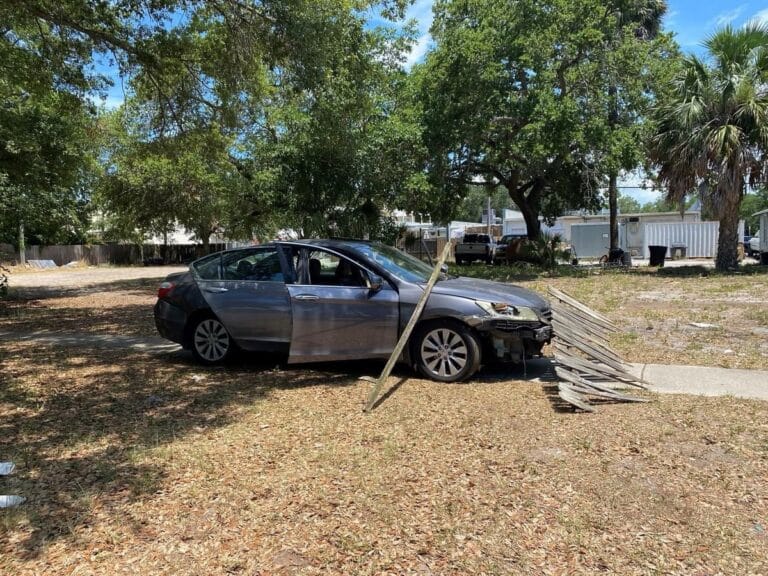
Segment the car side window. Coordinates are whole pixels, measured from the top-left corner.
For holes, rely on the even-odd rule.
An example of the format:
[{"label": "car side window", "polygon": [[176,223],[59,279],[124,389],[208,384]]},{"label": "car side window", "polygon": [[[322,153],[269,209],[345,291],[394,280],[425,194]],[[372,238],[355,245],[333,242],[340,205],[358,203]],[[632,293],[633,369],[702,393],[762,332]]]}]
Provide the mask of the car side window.
[{"label": "car side window", "polygon": [[193,264],[194,270],[198,277],[204,280],[219,280],[220,264],[221,254],[214,254],[200,260]]},{"label": "car side window", "polygon": [[350,260],[322,250],[308,250],[307,269],[308,283],[314,285],[357,287],[367,287],[367,275],[364,270]]},{"label": "car side window", "polygon": [[269,248],[253,249],[226,253],[222,255],[223,280],[239,280],[284,282],[285,280],[278,252],[274,246]]}]

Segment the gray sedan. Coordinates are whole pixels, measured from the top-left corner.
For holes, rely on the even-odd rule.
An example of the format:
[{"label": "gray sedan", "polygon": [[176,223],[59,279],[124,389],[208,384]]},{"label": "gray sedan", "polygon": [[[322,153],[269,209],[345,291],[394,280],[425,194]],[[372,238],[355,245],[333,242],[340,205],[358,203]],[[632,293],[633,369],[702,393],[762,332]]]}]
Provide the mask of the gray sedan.
[{"label": "gray sedan", "polygon": [[[285,354],[289,363],[388,358],[412,313],[432,271],[428,265],[396,249],[379,243],[351,240],[304,240],[279,242],[211,254],[192,263],[188,272],[168,276],[160,287],[154,313],[159,334],[190,349],[197,360],[207,365],[225,361],[235,349]],[[482,363],[494,360],[518,362],[541,354],[541,348],[551,339],[551,309],[546,300],[521,287],[482,280],[452,277],[444,273],[433,289],[420,320],[400,360],[412,366],[431,379],[448,382],[464,380],[476,372]]]}]

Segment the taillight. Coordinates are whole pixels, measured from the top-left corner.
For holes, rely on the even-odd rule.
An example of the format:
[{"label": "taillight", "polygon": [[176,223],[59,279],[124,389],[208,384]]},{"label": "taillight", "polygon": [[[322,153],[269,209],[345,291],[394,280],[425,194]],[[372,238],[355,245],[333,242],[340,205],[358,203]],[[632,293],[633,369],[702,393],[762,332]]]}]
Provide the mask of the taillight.
[{"label": "taillight", "polygon": [[171,282],[165,281],[160,284],[157,295],[158,299],[161,299],[169,296],[175,287],[175,285]]}]

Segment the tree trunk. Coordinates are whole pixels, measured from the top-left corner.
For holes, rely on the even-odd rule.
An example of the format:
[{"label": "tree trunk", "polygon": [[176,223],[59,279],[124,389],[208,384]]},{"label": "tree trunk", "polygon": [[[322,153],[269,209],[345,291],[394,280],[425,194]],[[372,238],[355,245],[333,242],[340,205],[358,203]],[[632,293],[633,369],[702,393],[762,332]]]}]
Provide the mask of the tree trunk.
[{"label": "tree trunk", "polygon": [[540,227],[538,205],[538,199],[542,186],[540,183],[535,183],[532,191],[528,197],[519,189],[512,184],[508,182],[505,184],[510,198],[521,212],[525,221],[527,230],[527,235],[530,240],[537,240],[540,236]]},{"label": "tree trunk", "polygon": [[719,221],[719,231],[718,248],[716,260],[716,269],[719,271],[728,271],[738,269],[738,233],[739,211],[741,201],[741,197],[738,189],[724,192],[725,200],[721,215]]},{"label": "tree trunk", "polygon": [[527,235],[530,240],[537,240],[540,236],[540,223],[538,217],[538,213],[530,206],[526,202],[523,206],[519,206],[526,223]]},{"label": "tree trunk", "polygon": [[19,222],[18,234],[19,254],[19,261],[22,266],[26,264],[26,257],[25,250],[26,252],[25,240],[25,236],[24,223],[22,219]]},{"label": "tree trunk", "polygon": [[613,170],[609,176],[609,185],[608,189],[609,201],[610,223],[610,252],[618,248],[619,248],[618,219],[617,220],[618,210],[618,204],[617,173]]}]

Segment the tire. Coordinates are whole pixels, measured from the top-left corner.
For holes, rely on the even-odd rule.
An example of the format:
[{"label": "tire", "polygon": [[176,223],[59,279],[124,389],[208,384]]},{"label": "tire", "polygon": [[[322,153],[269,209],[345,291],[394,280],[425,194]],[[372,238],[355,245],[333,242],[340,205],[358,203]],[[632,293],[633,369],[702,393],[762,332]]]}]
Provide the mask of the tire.
[{"label": "tire", "polygon": [[476,336],[469,328],[460,323],[446,320],[425,323],[418,331],[414,340],[414,348],[413,352],[416,365],[419,372],[428,378],[442,382],[456,382],[464,380],[473,375],[479,368],[481,359],[480,346]]},{"label": "tire", "polygon": [[231,355],[235,345],[223,324],[216,318],[212,316],[204,316],[196,320],[191,330],[191,350],[197,362],[207,365],[216,365],[225,362]]}]

